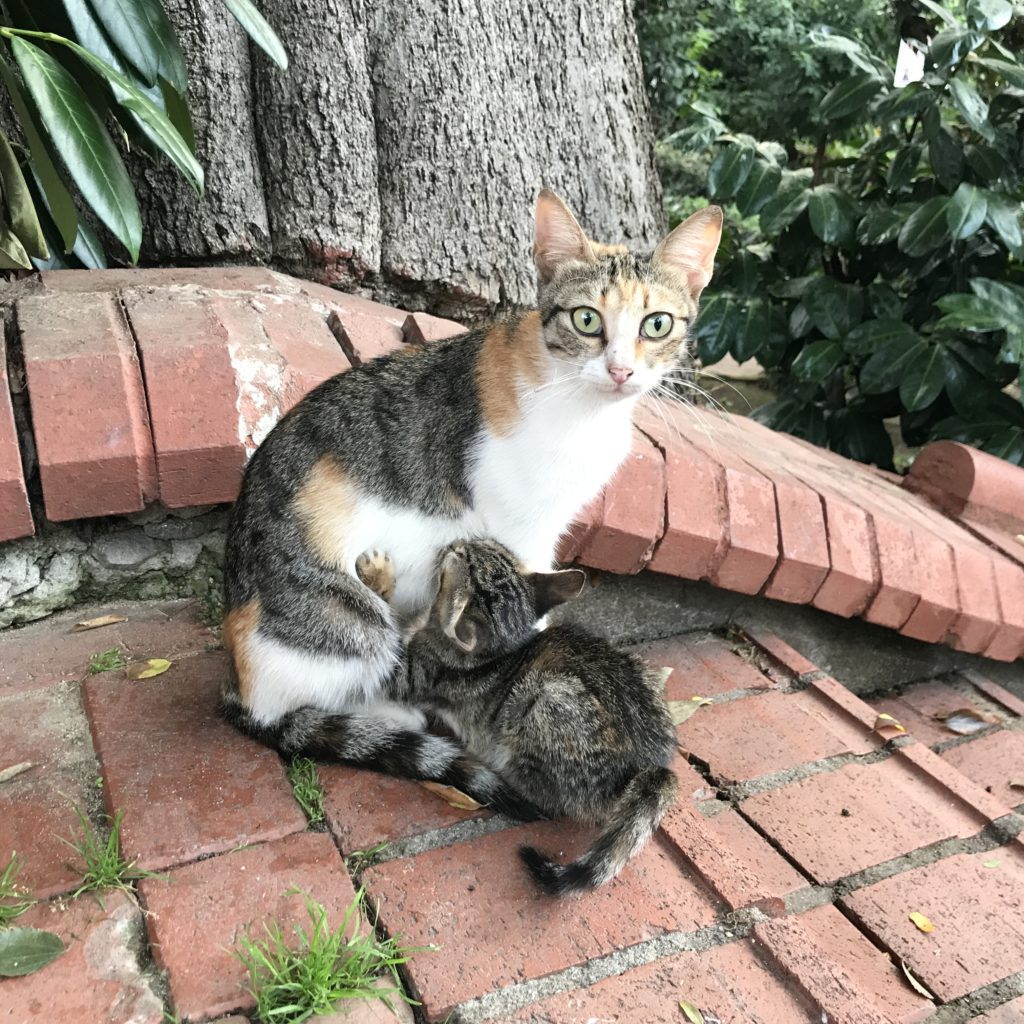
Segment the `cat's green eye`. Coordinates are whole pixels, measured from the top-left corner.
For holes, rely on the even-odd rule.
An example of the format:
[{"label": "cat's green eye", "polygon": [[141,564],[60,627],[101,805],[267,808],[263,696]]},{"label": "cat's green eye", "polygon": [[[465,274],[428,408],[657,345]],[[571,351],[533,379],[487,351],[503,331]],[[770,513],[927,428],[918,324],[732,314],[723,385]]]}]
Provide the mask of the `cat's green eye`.
[{"label": "cat's green eye", "polygon": [[596,335],[601,333],[603,326],[601,316],[595,309],[588,307],[579,307],[571,311],[572,324],[583,335]]},{"label": "cat's green eye", "polygon": [[671,331],[674,323],[672,315],[662,312],[649,315],[644,319],[641,325],[641,336],[652,339],[660,339],[666,337]]}]

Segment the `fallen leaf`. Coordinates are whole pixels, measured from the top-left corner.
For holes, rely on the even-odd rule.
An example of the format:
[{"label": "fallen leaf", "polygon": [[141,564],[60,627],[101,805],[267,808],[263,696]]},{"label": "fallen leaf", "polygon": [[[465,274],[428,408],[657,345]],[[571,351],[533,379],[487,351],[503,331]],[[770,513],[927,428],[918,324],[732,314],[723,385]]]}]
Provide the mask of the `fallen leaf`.
[{"label": "fallen leaf", "polygon": [[929,991],[912,973],[904,961],[900,960],[900,967],[906,979],[915,992],[927,999],[933,1000],[935,998]]},{"label": "fallen leaf", "polygon": [[710,699],[699,696],[694,696],[688,701],[668,701],[667,705],[673,725],[678,725],[683,723],[701,707],[713,703]]},{"label": "fallen leaf", "polygon": [[935,926],[927,916],[918,912],[911,912],[908,916],[917,928],[924,933],[930,933],[935,930]]},{"label": "fallen leaf", "polygon": [[900,722],[891,715],[887,713],[879,713],[872,731],[880,731],[886,728],[894,729],[900,733],[905,733],[906,729]]},{"label": "fallen leaf", "polygon": [[960,735],[969,735],[991,726],[995,723],[972,708],[962,708],[951,712],[935,715],[936,720],[941,721],[951,731]]},{"label": "fallen leaf", "polygon": [[449,805],[458,809],[469,810],[479,810],[484,806],[454,787],[430,781],[420,781],[419,785],[445,800]]},{"label": "fallen leaf", "polygon": [[1008,784],[1010,788],[1024,790],[1024,781],[1010,781]]},{"label": "fallen leaf", "polygon": [[982,863],[983,867],[990,869],[1000,867],[1001,861],[997,859],[993,859],[991,860],[987,860]]},{"label": "fallen leaf", "polygon": [[133,680],[145,680],[163,674],[171,667],[172,662],[166,659],[154,658],[144,661],[131,663],[126,670],[127,678]]},{"label": "fallen leaf", "polygon": [[5,977],[25,976],[47,965],[64,951],[64,943],[57,934],[33,928],[9,928],[0,931],[0,976]]},{"label": "fallen leaf", "polygon": [[34,767],[34,763],[30,762],[21,762],[0,771],[0,784],[5,783]]},{"label": "fallen leaf", "polygon": [[1022,544],[1024,544],[1024,534],[1016,534],[1015,537],[1016,541]]},{"label": "fallen leaf", "polygon": [[658,693],[663,693],[668,680],[674,671],[671,667],[666,666],[648,669],[648,677],[651,682],[651,687]]},{"label": "fallen leaf", "polygon": [[679,1005],[688,1021],[692,1024],[705,1024],[705,1018],[702,1012],[692,1004],[685,1000],[680,1000]]},{"label": "fallen leaf", "polygon": [[94,629],[118,623],[127,621],[127,617],[123,616],[109,614],[84,621],[75,624],[72,631],[75,632],[80,632]]}]

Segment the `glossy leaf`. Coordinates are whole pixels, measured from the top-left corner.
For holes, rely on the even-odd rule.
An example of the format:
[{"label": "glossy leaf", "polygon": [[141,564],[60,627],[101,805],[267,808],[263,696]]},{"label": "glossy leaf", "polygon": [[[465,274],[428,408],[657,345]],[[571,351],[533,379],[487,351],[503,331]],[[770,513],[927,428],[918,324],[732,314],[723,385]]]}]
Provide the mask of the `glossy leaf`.
[{"label": "glossy leaf", "polygon": [[1024,288],[1010,283],[979,278],[969,280],[969,285],[976,296],[988,303],[993,312],[997,310],[1004,320],[1004,326],[1008,328],[1024,324]]},{"label": "glossy leaf", "polygon": [[808,206],[809,216],[812,228],[817,236],[823,241],[830,244],[846,244],[851,241],[856,224],[858,213],[856,204],[848,194],[833,185],[821,185],[811,190]]},{"label": "glossy leaf", "polygon": [[994,131],[988,120],[989,112],[988,106],[971,83],[962,77],[955,77],[950,83],[950,88],[953,99],[968,125],[985,138],[991,141],[994,136]]},{"label": "glossy leaf", "polygon": [[754,148],[746,145],[730,143],[719,150],[708,171],[708,189],[711,197],[726,200],[732,198],[744,183],[753,166],[756,155]]},{"label": "glossy leaf", "polygon": [[928,347],[916,334],[909,344],[901,340],[890,342],[876,350],[860,371],[860,386],[863,393],[869,395],[885,393],[900,386],[908,369]]},{"label": "glossy leaf", "polygon": [[756,355],[767,341],[770,333],[770,305],[766,300],[754,299],[747,303],[731,347],[732,355],[741,363]]},{"label": "glossy leaf", "polygon": [[982,444],[983,450],[1018,465],[1024,464],[1024,429],[1017,427],[1009,427],[995,434]]},{"label": "glossy leaf", "polygon": [[192,154],[196,152],[194,126],[188,104],[185,98],[181,96],[173,86],[161,78],[160,87],[163,103],[163,107],[168,119],[185,142]]},{"label": "glossy leaf", "polygon": [[978,58],[979,64],[995,72],[1009,84],[1018,88],[1024,88],[1024,66],[1010,61],[996,58],[983,58]]},{"label": "glossy leaf", "polygon": [[259,11],[249,0],[223,0],[224,4],[254,42],[283,70],[288,68],[288,60],[286,52],[278,37]]},{"label": "glossy leaf", "polygon": [[948,197],[938,196],[925,202],[911,215],[901,229],[898,238],[898,248],[911,256],[922,256],[932,251],[949,238],[949,225],[947,217]]},{"label": "glossy leaf", "polygon": [[965,330],[983,333],[1004,329],[1005,319],[999,308],[990,301],[973,294],[959,293],[938,298],[936,305],[947,314],[936,323],[936,328],[946,328],[952,330]]},{"label": "glossy leaf", "polygon": [[817,406],[792,399],[783,399],[758,408],[752,415],[754,419],[778,431],[792,434],[819,446],[824,446],[828,440],[827,428],[823,414]]},{"label": "glossy leaf", "polygon": [[835,371],[844,359],[843,347],[838,341],[826,339],[812,343],[803,349],[792,364],[791,371],[795,377],[812,382],[822,382]]},{"label": "glossy leaf", "polygon": [[1005,158],[993,147],[985,143],[980,143],[966,147],[965,156],[968,166],[982,179],[987,182],[994,182],[1006,172],[1009,165]]},{"label": "glossy leaf", "polygon": [[963,181],[950,199],[946,211],[947,220],[951,236],[955,240],[961,240],[972,236],[981,226],[985,219],[988,204],[984,193],[975,186]]},{"label": "glossy leaf", "polygon": [[986,194],[987,203],[986,220],[1010,251],[1020,250],[1024,244],[1024,233],[1022,233],[1021,220],[1022,204],[1005,195],[988,190]]},{"label": "glossy leaf", "polygon": [[952,189],[959,181],[963,173],[964,157],[963,147],[958,136],[945,126],[939,126],[934,133],[930,134],[928,146],[929,161],[940,183],[947,189]]},{"label": "glossy leaf", "polygon": [[742,309],[732,296],[725,294],[718,294],[702,306],[695,327],[695,332],[700,358],[704,365],[711,365],[721,360],[729,351],[740,328],[742,320]]},{"label": "glossy leaf", "polygon": [[984,41],[984,36],[977,32],[958,28],[949,28],[938,33],[932,40],[928,53],[929,58],[938,69],[947,69],[957,64]]},{"label": "glossy leaf", "polygon": [[0,977],[17,977],[27,975],[45,966],[63,953],[65,948],[62,939],[54,933],[34,928],[16,927],[0,930]]},{"label": "glossy leaf", "polygon": [[839,453],[849,458],[887,468],[892,465],[893,449],[892,441],[881,418],[861,408],[850,407],[833,412],[828,421],[828,434],[830,446]]},{"label": "glossy leaf", "polygon": [[758,158],[754,163],[742,185],[735,194],[735,202],[741,216],[746,217],[759,213],[768,201],[775,195],[782,178],[782,170],[778,165]]},{"label": "glossy leaf", "polygon": [[10,216],[11,228],[28,256],[47,259],[49,253],[31,194],[17,158],[5,134],[0,130],[0,177],[3,187],[3,196]]},{"label": "glossy leaf", "polygon": [[915,331],[901,320],[889,318],[882,318],[863,322],[857,326],[843,338],[843,348],[852,355],[866,356],[883,347],[896,345],[909,346],[917,343],[919,338]]},{"label": "glossy leaf", "polygon": [[889,285],[882,283],[874,283],[867,288],[869,307],[877,318],[900,320],[903,302],[899,295]]},{"label": "glossy leaf", "polygon": [[990,31],[996,31],[1006,26],[1013,16],[1013,5],[1005,0],[970,0],[967,6],[967,14],[972,25],[979,29]]},{"label": "glossy leaf", "polygon": [[162,76],[184,95],[187,88],[187,68],[176,34],[159,0],[90,0],[92,8],[106,33],[118,49],[139,73],[147,84],[155,87]]},{"label": "glossy leaf", "polygon": [[909,184],[914,177],[920,164],[923,150],[922,146],[918,144],[909,144],[901,147],[892,160],[888,169],[886,179],[890,189],[897,190]]},{"label": "glossy leaf", "polygon": [[814,329],[814,325],[811,320],[807,310],[802,302],[794,306],[791,312],[788,326],[789,332],[794,339],[801,339],[805,337]]},{"label": "glossy leaf", "polygon": [[761,209],[759,221],[762,232],[769,237],[776,236],[792,223],[807,207],[810,197],[810,190],[807,186],[808,179],[802,175],[784,175],[775,195]]},{"label": "glossy leaf", "polygon": [[24,247],[9,225],[3,224],[0,227],[0,269],[12,270],[17,269],[31,270],[33,266],[31,260]]},{"label": "glossy leaf", "polygon": [[947,381],[949,356],[941,345],[936,344],[928,346],[907,364],[904,376],[900,384],[900,398],[907,410],[914,411],[926,408],[931,405],[944,389]]},{"label": "glossy leaf", "polygon": [[863,306],[863,294],[859,287],[840,283],[828,277],[822,277],[808,285],[803,297],[803,304],[812,323],[826,338],[837,339],[848,333],[861,321]]},{"label": "glossy leaf", "polygon": [[820,113],[827,120],[835,120],[860,111],[883,89],[882,83],[876,74],[864,71],[840,82],[827,93],[820,105]]},{"label": "glossy leaf", "polygon": [[890,207],[878,207],[869,210],[861,220],[857,230],[857,240],[866,245],[881,245],[895,240],[906,218],[902,214],[900,210]]}]

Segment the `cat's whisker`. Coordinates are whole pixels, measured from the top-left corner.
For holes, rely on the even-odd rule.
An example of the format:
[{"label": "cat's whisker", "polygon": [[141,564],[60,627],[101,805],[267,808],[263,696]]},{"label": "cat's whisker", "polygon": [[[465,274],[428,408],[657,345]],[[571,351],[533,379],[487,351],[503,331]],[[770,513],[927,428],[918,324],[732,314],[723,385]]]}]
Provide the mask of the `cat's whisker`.
[{"label": "cat's whisker", "polygon": [[748,410],[752,410],[753,406],[749,399],[733,382],[726,378],[703,369],[695,369],[692,371],[695,375],[709,378],[727,387],[746,403]]}]

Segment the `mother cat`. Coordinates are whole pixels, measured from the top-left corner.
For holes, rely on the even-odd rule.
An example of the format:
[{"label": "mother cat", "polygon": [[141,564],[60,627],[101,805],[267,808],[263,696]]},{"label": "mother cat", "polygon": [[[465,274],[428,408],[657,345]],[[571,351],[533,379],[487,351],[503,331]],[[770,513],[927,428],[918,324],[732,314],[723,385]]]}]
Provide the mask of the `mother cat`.
[{"label": "mother cat", "polygon": [[[557,543],[580,509],[608,482],[630,450],[633,407],[686,352],[688,328],[711,273],[721,231],[722,211],[709,205],[678,226],[648,258],[594,245],[559,198],[545,189],[537,201],[534,255],[540,278],[540,308],[440,343],[387,356],[322,383],[281,420],[250,460],[229,527],[225,560],[226,610],[223,638],[234,668],[222,694],[224,712],[236,726],[287,754],[348,761],[394,774],[449,783],[502,810],[523,812],[493,773],[465,757],[456,742],[426,733],[423,713],[387,700],[385,685],[401,654],[401,624],[432,604],[438,552],[457,538],[494,537],[534,572],[549,571]],[[377,547],[389,552],[398,581],[390,606],[356,578],[358,556]],[[551,604],[558,603],[559,576],[550,575]],[[537,616],[549,610],[540,596]]]}]

